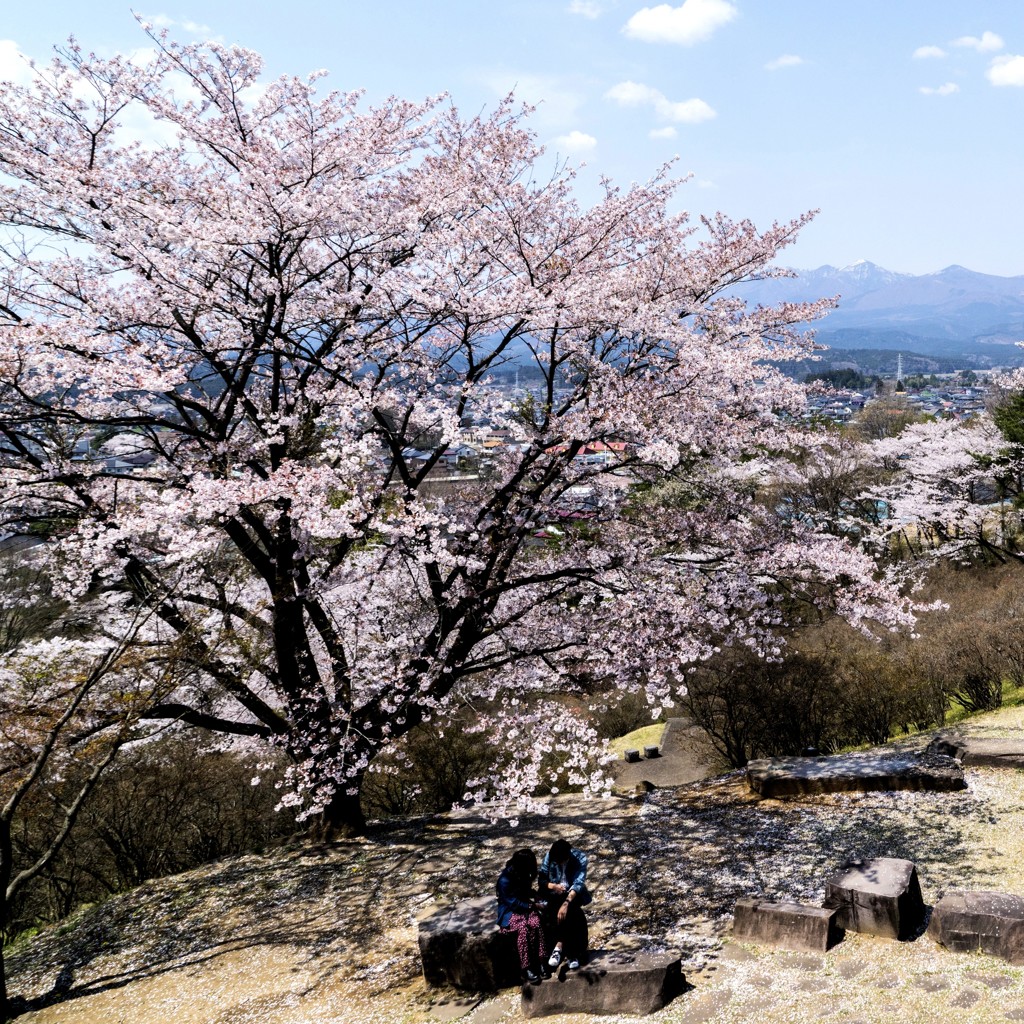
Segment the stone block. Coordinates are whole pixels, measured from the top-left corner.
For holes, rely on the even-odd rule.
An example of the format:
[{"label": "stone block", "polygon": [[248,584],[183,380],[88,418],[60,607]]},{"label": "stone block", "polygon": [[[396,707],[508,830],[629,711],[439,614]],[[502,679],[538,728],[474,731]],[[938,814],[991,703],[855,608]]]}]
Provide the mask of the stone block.
[{"label": "stone block", "polygon": [[628,763],[635,763],[640,761],[640,751],[636,749],[626,749],[624,752],[624,760]]},{"label": "stone block", "polygon": [[837,923],[840,928],[901,940],[907,939],[919,932],[924,921],[925,910],[915,866],[912,861],[896,858],[876,858],[849,862],[826,884],[824,907],[838,909]]},{"label": "stone block", "polygon": [[948,733],[937,737],[931,741],[927,749],[930,753],[951,756],[957,759],[965,766],[975,767],[979,766],[1024,769],[1024,733],[1015,738],[1000,738],[964,736],[958,733]]},{"label": "stone block", "polygon": [[491,991],[520,984],[520,969],[514,936],[500,931],[496,923],[496,899],[486,896],[438,908],[419,920],[418,938],[424,977],[428,984],[436,986],[449,985],[465,991]]},{"label": "stone block", "polygon": [[845,755],[813,757],[794,757],[751,760],[747,766],[747,781],[751,790],[766,798],[774,798],[838,792],[897,791],[951,791],[966,788],[962,766],[952,757],[939,754],[866,753],[859,752]]},{"label": "stone block", "polygon": [[957,952],[982,952],[999,957],[1015,965],[1024,965],[1024,897],[992,892],[966,891],[953,891],[943,896],[934,907],[927,932],[928,936],[944,947]]},{"label": "stone block", "polygon": [[842,931],[837,924],[837,908],[822,908],[787,902],[769,902],[751,898],[744,898],[737,901],[734,914],[733,935],[738,939],[770,945],[792,950],[825,951],[842,939]]},{"label": "stone block", "polygon": [[523,985],[522,1011],[525,1018],[567,1013],[608,1014],[648,1014],[661,1009],[683,990],[684,982],[680,959],[669,954],[654,954],[599,950],[590,952],[587,962],[577,971],[561,970],[553,977],[535,985]]},{"label": "stone block", "polygon": [[643,751],[645,759],[652,759],[660,756],[660,750],[658,746],[645,746]]}]

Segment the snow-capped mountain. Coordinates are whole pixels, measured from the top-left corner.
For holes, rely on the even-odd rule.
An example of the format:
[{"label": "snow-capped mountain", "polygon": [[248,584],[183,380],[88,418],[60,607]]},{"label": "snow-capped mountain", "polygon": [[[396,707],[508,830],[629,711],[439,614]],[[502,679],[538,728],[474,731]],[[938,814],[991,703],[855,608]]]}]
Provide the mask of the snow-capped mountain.
[{"label": "snow-capped mountain", "polygon": [[943,345],[1004,344],[1024,340],[1024,276],[1002,277],[978,273],[955,264],[932,274],[916,275],[893,272],[862,259],[844,268],[823,266],[816,269],[795,271],[796,277],[758,281],[742,287],[737,293],[753,302],[767,303],[838,296],[840,307],[817,325],[824,342],[847,346],[879,344],[871,336],[896,332]]}]

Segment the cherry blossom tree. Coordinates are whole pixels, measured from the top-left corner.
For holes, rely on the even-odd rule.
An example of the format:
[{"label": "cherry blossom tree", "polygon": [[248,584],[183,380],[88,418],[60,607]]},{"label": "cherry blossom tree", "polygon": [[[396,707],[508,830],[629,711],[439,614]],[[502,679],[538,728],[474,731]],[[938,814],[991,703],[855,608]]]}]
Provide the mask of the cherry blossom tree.
[{"label": "cherry blossom tree", "polygon": [[990,415],[983,415],[965,422],[949,419],[912,424],[897,435],[873,442],[866,454],[866,461],[886,473],[883,482],[865,492],[862,499],[881,502],[889,513],[877,535],[879,540],[909,554],[968,560],[979,553],[1002,559],[1008,556],[1020,557],[1021,511],[1011,500],[1024,467],[1020,448],[1009,443]]},{"label": "cherry blossom tree", "polygon": [[768,466],[768,480],[764,488],[763,500],[770,502],[783,515],[816,525],[820,529],[853,538],[873,538],[885,509],[872,497],[864,496],[866,489],[877,481],[880,473],[879,460],[853,432],[835,425],[821,425],[808,431],[789,448],[785,460],[777,460]]},{"label": "cherry blossom tree", "polygon": [[[214,44],[181,46],[158,36],[149,62],[95,58],[73,45],[36,70],[33,87],[0,89],[0,217],[8,229],[0,260],[0,451],[6,528],[40,532],[69,598],[108,591],[152,612],[144,647],[155,672],[174,658],[177,690],[148,709],[149,717],[265,741],[287,752],[291,765],[282,801],[354,829],[362,824],[358,792],[376,757],[416,726],[470,707],[495,748],[495,770],[470,784],[468,797],[529,809],[537,787],[561,778],[592,793],[606,784],[593,762],[594,732],[559,695],[613,686],[644,689],[655,706],[670,702],[688,667],[725,642],[771,651],[780,588],[832,606],[865,629],[909,622],[909,610],[853,541],[772,514],[755,500],[753,461],[762,470],[789,445],[804,393],[770,362],[803,357],[813,344],[799,328],[829,303],[746,308],[735,288],[765,275],[808,217],[762,230],[719,214],[694,225],[678,208],[680,183],[663,174],[624,190],[605,182],[602,199],[586,209],[574,198],[571,168],[542,175],[543,157],[511,97],[489,114],[463,120],[445,99],[362,108],[358,93],[321,92],[318,75],[262,82],[256,54]],[[468,417],[499,439],[487,471],[438,482]],[[541,382],[526,398],[501,382],[513,365],[531,366]]]}]

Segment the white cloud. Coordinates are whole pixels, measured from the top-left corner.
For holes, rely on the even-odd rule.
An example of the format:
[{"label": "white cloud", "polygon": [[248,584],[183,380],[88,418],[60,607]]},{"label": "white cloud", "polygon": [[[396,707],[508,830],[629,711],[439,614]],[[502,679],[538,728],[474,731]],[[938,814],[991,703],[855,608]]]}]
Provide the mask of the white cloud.
[{"label": "white cloud", "polygon": [[574,152],[583,152],[595,149],[598,140],[593,136],[578,130],[574,130],[553,140],[559,151]]},{"label": "white cloud", "polygon": [[948,82],[938,87],[923,86],[919,88],[919,92],[925,95],[930,95],[947,96],[959,92],[959,87],[956,83]]},{"label": "white cloud", "polygon": [[696,124],[712,119],[716,116],[716,111],[704,101],[698,98],[694,98],[685,101],[675,102],[659,102],[655,104],[655,110],[659,117],[679,123]]},{"label": "white cloud", "polygon": [[630,81],[624,81],[614,86],[604,95],[622,106],[636,106],[656,102],[657,98],[664,99],[663,93],[647,85]]},{"label": "white cloud", "polygon": [[649,137],[654,140],[663,139],[672,139],[678,136],[678,130],[673,126],[669,125],[658,129],[652,129],[649,133]]},{"label": "white cloud", "polygon": [[185,32],[192,35],[210,36],[214,32],[209,26],[189,19],[178,21],[163,13],[143,17],[142,21],[146,24],[158,29],[169,29],[180,28]]},{"label": "white cloud", "polygon": [[571,0],[567,9],[568,13],[585,17],[589,19],[596,19],[601,15],[602,11],[601,5],[595,0]]},{"label": "white cloud", "polygon": [[28,62],[28,58],[20,51],[16,43],[11,40],[0,40],[0,81],[11,82],[17,85],[28,86],[32,84],[35,76]]},{"label": "white cloud", "polygon": [[916,59],[941,58],[947,55],[945,50],[938,46],[932,45],[926,45],[916,48],[912,55]]},{"label": "white cloud", "polygon": [[715,30],[737,17],[737,8],[728,0],[685,0],[681,6],[673,7],[667,3],[654,7],[646,7],[634,13],[622,30],[627,37],[646,42],[659,43],[663,42],[689,46],[707,40]]},{"label": "white cloud", "polygon": [[805,61],[800,56],[791,54],[785,54],[777,58],[766,63],[764,68],[769,71],[775,71],[794,66],[802,65]]},{"label": "white cloud", "polygon": [[951,45],[958,47],[974,49],[980,52],[993,52],[1003,48],[1004,42],[1000,36],[990,31],[985,31],[980,38],[975,36],[962,36],[952,41]]},{"label": "white cloud", "polygon": [[660,120],[672,122],[694,124],[709,120],[716,116],[716,112],[703,100],[696,98],[683,101],[670,101],[658,90],[650,86],[625,80],[606,91],[605,98],[613,100],[621,106],[652,106]]},{"label": "white cloud", "polygon": [[992,63],[985,74],[993,86],[1013,86],[1024,87],[1024,55],[1003,55],[993,59]]}]

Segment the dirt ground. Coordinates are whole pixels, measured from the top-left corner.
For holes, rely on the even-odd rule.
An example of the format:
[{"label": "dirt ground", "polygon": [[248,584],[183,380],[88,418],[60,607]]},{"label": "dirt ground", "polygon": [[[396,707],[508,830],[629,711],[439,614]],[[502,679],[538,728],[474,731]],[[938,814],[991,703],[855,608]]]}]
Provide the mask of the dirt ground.
[{"label": "dirt ground", "polygon": [[[851,856],[900,856],[915,860],[928,904],[953,887],[1024,893],[1024,772],[969,768],[967,790],[959,793],[878,793],[837,795],[806,801],[758,800],[738,773],[653,791],[642,797],[589,801],[566,795],[551,800],[549,816],[524,820],[516,830],[470,811],[378,825],[361,839],[320,846],[301,845],[211,865],[188,874],[153,882],[92,908],[7,954],[12,993],[23,1001],[19,1024],[415,1024],[460,1018],[469,1024],[521,1021],[516,990],[481,998],[427,988],[419,973],[415,918],[432,906],[492,891],[495,876],[513,849],[529,844],[540,850],[559,834],[591,853],[591,945],[678,951],[691,989],[649,1019],[654,1024],[834,1023],[1024,1021],[1024,970],[985,956],[948,953],[923,936],[902,944],[851,934],[826,955],[795,954],[730,941],[731,910],[740,895],[820,903],[826,878]],[[1024,737],[1024,714],[1015,709],[972,722],[970,731]],[[584,1017],[551,1017],[553,1024],[582,1024]]]}]

